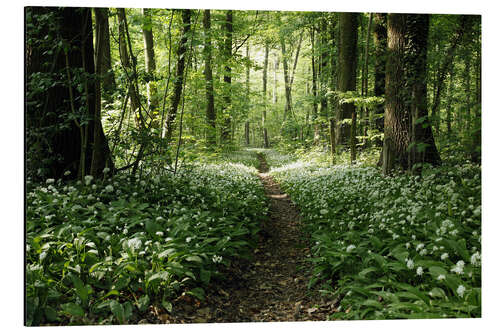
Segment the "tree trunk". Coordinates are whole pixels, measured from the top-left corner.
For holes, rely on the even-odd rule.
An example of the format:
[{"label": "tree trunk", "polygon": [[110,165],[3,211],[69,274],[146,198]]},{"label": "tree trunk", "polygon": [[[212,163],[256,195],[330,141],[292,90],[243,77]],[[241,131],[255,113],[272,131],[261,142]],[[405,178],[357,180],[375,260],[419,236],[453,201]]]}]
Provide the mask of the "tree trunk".
[{"label": "tree trunk", "polygon": [[226,10],[226,20],[223,26],[225,35],[224,40],[223,50],[224,58],[224,75],[223,79],[225,84],[225,91],[223,99],[224,101],[223,120],[224,119],[222,128],[221,137],[221,141],[224,143],[231,143],[231,120],[232,116],[231,103],[231,74],[232,68],[230,63],[232,56],[233,15],[232,10]]},{"label": "tree trunk", "polygon": [[262,97],[263,101],[262,122],[262,131],[264,143],[264,148],[269,148],[269,143],[267,133],[266,123],[267,111],[267,71],[268,67],[269,49],[269,43],[265,42],[265,51],[263,71],[263,80]]},{"label": "tree trunk", "polygon": [[[136,86],[135,81],[132,77],[133,73],[132,65],[130,59],[127,44],[127,36],[126,32],[128,28],[127,27],[126,13],[124,8],[117,8],[117,14],[119,26],[119,38],[118,38],[121,63],[126,73],[129,86],[130,101],[131,109],[131,113],[134,114],[140,112],[140,103],[138,87]],[[135,116],[136,123],[138,123],[138,118],[139,117]]]},{"label": "tree trunk", "polygon": [[[93,128],[92,156],[90,174],[95,177],[102,175],[103,169],[107,166],[113,168],[109,146],[102,127],[101,120],[101,83],[105,80],[97,75],[94,85],[94,90],[95,102],[93,120]],[[107,25],[101,21],[96,23],[96,30],[97,34],[96,38],[95,67],[95,73],[100,74],[107,73],[108,69],[102,67],[110,65],[109,58],[109,31]],[[84,57],[83,65],[84,70],[90,73],[94,64],[89,64]],[[89,53],[93,54],[93,48],[87,51],[87,47],[92,47],[92,42],[88,45],[82,44],[82,53]],[[86,37],[92,39],[91,34]],[[107,12],[105,21],[107,22]],[[91,22],[87,25],[91,26]],[[90,92],[90,86],[88,91]]]},{"label": "tree trunk", "polygon": [[205,39],[204,40],[204,48],[205,68],[204,72],[205,78],[205,85],[207,105],[206,106],[206,117],[208,125],[207,132],[207,145],[211,147],[216,147],[216,115],[214,103],[214,90],[213,86],[212,63],[212,55],[211,32],[211,17],[210,10],[205,10],[203,21]]},{"label": "tree trunk", "polygon": [[142,10],[144,20],[142,29],[143,33],[144,47],[144,51],[146,70],[149,76],[148,77],[147,88],[148,104],[150,113],[153,114],[157,112],[158,104],[156,84],[155,79],[156,65],[155,60],[153,39],[152,26],[151,10],[144,8]]},{"label": "tree trunk", "polygon": [[[376,13],[374,16],[374,39],[375,53],[374,58],[375,62],[374,71],[375,69],[374,78],[374,92],[375,96],[381,96],[385,94],[385,69],[387,58],[386,52],[387,48],[387,15],[385,14]],[[384,105],[383,104],[376,106],[374,111],[375,115],[375,127],[379,132],[383,133],[384,129]],[[376,140],[376,146],[382,147],[384,141],[380,140]]]},{"label": "tree trunk", "polygon": [[427,87],[426,83],[427,69],[427,47],[430,15],[423,15],[408,15],[407,24],[407,30],[408,34],[407,41],[412,47],[407,53],[405,58],[407,71],[406,77],[407,81],[411,83],[411,90],[409,96],[412,100],[410,108],[411,124],[409,156],[409,170],[413,172],[419,173],[422,163],[440,164],[441,160],[435,144],[432,128],[428,113],[427,104]]},{"label": "tree trunk", "polygon": [[115,89],[115,81],[114,74],[112,70],[111,59],[110,43],[109,26],[109,12],[108,8],[94,8],[94,10],[96,21],[96,45],[101,45],[102,49],[101,71],[97,74],[101,75],[102,88],[106,95],[112,94]]},{"label": "tree trunk", "polygon": [[319,114],[322,119],[320,129],[321,135],[327,142],[326,124],[328,117],[328,101],[326,95],[327,90],[328,86],[330,73],[329,74],[328,65],[329,56],[328,51],[329,51],[328,38],[328,29],[326,19],[324,16],[321,20],[320,27],[321,32],[320,35],[320,48],[319,79],[319,95],[320,107]]},{"label": "tree trunk", "polygon": [[188,34],[190,33],[191,23],[191,10],[187,9],[180,10],[182,15],[182,32],[179,45],[177,49],[177,62],[176,71],[173,84],[173,93],[170,97],[169,102],[170,105],[166,121],[166,133],[165,138],[168,143],[171,141],[174,127],[174,123],[176,116],[182,92],[184,77],[185,62],[187,57],[187,48]]},{"label": "tree trunk", "polygon": [[[42,40],[49,34],[60,37],[68,46],[65,50],[54,45],[43,45],[30,44],[28,38],[26,48],[26,92],[34,102],[26,105],[26,117],[27,147],[35,150],[27,162],[27,171],[41,166],[47,170],[45,177],[61,178],[66,171],[72,172],[64,178],[82,178],[91,171],[93,157],[94,175],[99,177],[105,164],[113,169],[110,153],[101,125],[100,114],[96,108],[100,101],[96,96],[100,88],[93,78],[95,72],[91,9],[70,7],[61,8],[51,7],[27,7],[25,16],[37,30],[33,31],[26,27],[26,33],[37,40]],[[33,90],[38,82],[31,76],[38,73],[53,75],[62,78],[38,95]],[[50,24],[38,20],[41,15],[52,15]],[[83,96],[78,95],[77,86],[83,86]],[[78,78],[72,73],[83,71],[82,79]],[[50,55],[46,52],[47,48],[53,48],[55,52]],[[83,120],[90,119],[86,125]],[[40,161],[34,160],[40,157]]]},{"label": "tree trunk", "polygon": [[386,81],[385,94],[384,133],[382,168],[384,176],[390,174],[396,163],[406,169],[408,164],[407,149],[409,142],[409,111],[405,104],[405,95],[404,63],[405,49],[406,45],[405,40],[405,14],[388,14],[387,19],[387,30],[388,34],[387,43]]},{"label": "tree trunk", "polygon": [[[358,14],[354,13],[340,13],[339,28],[339,85],[338,87],[340,92],[355,91],[356,87],[357,50],[357,38]],[[346,119],[355,120],[355,108],[353,103],[344,103],[339,106],[339,110],[337,122],[338,126],[336,142],[341,145],[346,145],[350,136],[351,138],[351,157],[355,157],[354,153],[356,140],[355,133],[350,129],[356,125],[352,126],[345,122]]]},{"label": "tree trunk", "polygon": [[312,107],[313,105],[312,114],[312,121],[314,125],[314,142],[316,145],[319,141],[319,126],[317,122],[318,111],[317,98],[318,93],[317,84],[317,73],[315,60],[316,56],[315,41],[315,27],[312,27],[310,32],[311,42],[311,57],[312,79],[312,86],[313,100]]},{"label": "tree trunk", "polygon": [[427,56],[427,41],[429,25],[429,15],[393,14],[388,14],[388,53],[386,71],[386,96],[383,159],[383,173],[387,175],[391,172],[395,163],[400,164],[403,168],[418,172],[420,163],[428,163],[437,164],[441,162],[434,141],[428,115],[426,98],[427,94],[426,78]]}]

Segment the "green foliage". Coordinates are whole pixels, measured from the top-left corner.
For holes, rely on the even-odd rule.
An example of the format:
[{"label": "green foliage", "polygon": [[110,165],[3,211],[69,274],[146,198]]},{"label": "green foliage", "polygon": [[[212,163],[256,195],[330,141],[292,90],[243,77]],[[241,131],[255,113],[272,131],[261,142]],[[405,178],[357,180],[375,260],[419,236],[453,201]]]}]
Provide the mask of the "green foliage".
[{"label": "green foliage", "polygon": [[315,275],[309,285],[320,283],[325,294],[342,299],[339,311],[332,315],[331,319],[363,319],[481,317],[481,197],[480,168],[469,163],[458,167],[447,165],[438,168],[424,169],[422,176],[400,174],[393,177],[383,177],[378,170],[371,167],[354,167],[343,165],[326,168],[314,163],[299,162],[274,169],[272,173],[299,208],[312,240],[312,250]]},{"label": "green foliage", "polygon": [[232,259],[239,257],[249,258],[260,223],[268,208],[261,184],[255,174],[256,170],[240,164],[225,162],[216,165],[198,164],[182,170],[179,176],[133,178],[127,175],[118,175],[97,181],[88,176],[84,182],[66,183],[50,179],[44,185],[28,182],[27,201],[27,242],[26,254],[27,310],[29,326],[47,323],[78,324],[101,323],[133,323],[140,319],[140,315],[153,303],[172,309],[171,299],[184,292],[203,300],[205,288],[211,280],[222,278],[219,265],[229,265]]}]

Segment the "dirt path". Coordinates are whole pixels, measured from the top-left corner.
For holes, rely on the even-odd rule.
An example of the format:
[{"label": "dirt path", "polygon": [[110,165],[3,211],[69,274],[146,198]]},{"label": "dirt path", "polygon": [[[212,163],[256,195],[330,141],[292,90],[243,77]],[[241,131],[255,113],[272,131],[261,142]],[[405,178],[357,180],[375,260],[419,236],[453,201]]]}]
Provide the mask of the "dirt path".
[{"label": "dirt path", "polygon": [[334,304],[321,299],[317,291],[308,290],[307,286],[310,276],[310,265],[306,260],[309,250],[305,245],[299,228],[300,220],[299,213],[290,200],[268,173],[268,167],[263,156],[259,155],[260,164],[259,175],[270,201],[269,219],[264,223],[259,244],[255,250],[254,260],[250,262],[238,262],[226,272],[227,279],[209,290],[205,301],[198,308],[192,307],[186,311],[179,312],[168,318],[167,322],[187,323],[192,322],[254,322],[289,321],[326,320],[327,314],[332,312]]}]

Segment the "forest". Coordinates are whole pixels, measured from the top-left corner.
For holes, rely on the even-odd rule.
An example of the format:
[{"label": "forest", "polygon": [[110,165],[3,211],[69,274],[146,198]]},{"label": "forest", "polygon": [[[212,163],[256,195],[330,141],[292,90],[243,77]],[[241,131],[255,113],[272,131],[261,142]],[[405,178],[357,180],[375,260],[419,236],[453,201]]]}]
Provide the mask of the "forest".
[{"label": "forest", "polygon": [[25,110],[25,326],[356,320],[377,319],[481,318],[481,16],[473,15],[138,8],[25,7]]}]

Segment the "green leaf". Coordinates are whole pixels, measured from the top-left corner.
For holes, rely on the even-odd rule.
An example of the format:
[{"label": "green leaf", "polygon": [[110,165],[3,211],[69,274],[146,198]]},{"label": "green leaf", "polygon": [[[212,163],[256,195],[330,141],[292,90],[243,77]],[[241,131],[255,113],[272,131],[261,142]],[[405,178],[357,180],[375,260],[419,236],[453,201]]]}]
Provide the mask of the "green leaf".
[{"label": "green leaf", "polygon": [[200,300],[204,300],[205,298],[205,293],[203,289],[199,287],[197,287],[185,293],[188,294],[189,294],[195,297]]},{"label": "green leaf", "polygon": [[56,311],[52,307],[48,306],[44,308],[45,316],[49,322],[54,322],[59,320],[57,319],[59,319]]},{"label": "green leaf", "polygon": [[85,315],[83,308],[77,304],[73,303],[67,303],[61,305],[63,312],[67,313],[73,316],[82,317]]},{"label": "green leaf", "polygon": [[162,303],[162,305],[169,313],[173,311],[172,310],[173,307],[171,302],[166,300],[163,300]]},{"label": "green leaf", "polygon": [[139,311],[143,312],[146,310],[150,303],[150,299],[148,295],[147,294],[140,297],[137,302],[137,306],[139,310]]},{"label": "green leaf", "polygon": [[75,290],[78,296],[82,301],[85,305],[87,303],[88,297],[88,290],[83,283],[79,277],[74,274],[70,274],[70,277],[72,281],[75,288]]},{"label": "green leaf", "polygon": [[211,276],[211,272],[207,270],[203,269],[201,269],[200,272],[200,280],[204,283],[208,284],[210,280]]},{"label": "green leaf", "polygon": [[186,261],[201,263],[204,261],[198,256],[194,255],[192,256],[190,256],[186,257]]},{"label": "green leaf", "polygon": [[110,307],[111,311],[113,314],[117,319],[120,324],[126,323],[125,322],[125,312],[123,306],[118,301],[114,300],[113,299],[110,303]]}]

